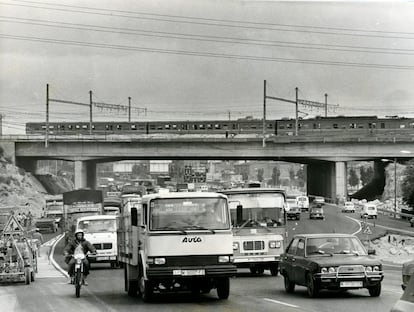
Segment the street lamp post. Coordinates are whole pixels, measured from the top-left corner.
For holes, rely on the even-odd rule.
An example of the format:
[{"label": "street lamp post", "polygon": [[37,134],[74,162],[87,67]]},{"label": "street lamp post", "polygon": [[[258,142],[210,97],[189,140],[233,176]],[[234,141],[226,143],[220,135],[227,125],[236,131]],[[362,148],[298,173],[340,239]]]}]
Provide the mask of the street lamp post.
[{"label": "street lamp post", "polygon": [[398,159],[394,158],[394,218],[396,218],[397,214],[397,160]]}]

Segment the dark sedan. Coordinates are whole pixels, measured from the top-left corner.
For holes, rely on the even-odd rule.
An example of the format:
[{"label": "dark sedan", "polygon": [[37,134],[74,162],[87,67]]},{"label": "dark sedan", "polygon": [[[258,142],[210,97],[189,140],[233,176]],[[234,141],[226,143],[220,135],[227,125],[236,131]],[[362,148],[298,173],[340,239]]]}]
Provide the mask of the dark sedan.
[{"label": "dark sedan", "polygon": [[285,253],[281,256],[280,271],[284,278],[285,290],[289,293],[293,292],[296,285],[306,286],[309,297],[316,297],[321,289],[342,290],[364,288],[368,289],[370,296],[375,297],[380,296],[381,292],[381,283],[383,279],[383,275],[382,266],[379,260],[369,254],[361,242],[356,236],[348,234],[306,234],[294,236]]}]

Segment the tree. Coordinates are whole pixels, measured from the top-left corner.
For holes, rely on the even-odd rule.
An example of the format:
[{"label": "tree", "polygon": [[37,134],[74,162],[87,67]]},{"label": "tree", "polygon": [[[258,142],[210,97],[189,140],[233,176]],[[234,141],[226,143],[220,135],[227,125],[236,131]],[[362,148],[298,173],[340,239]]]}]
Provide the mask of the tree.
[{"label": "tree", "polygon": [[404,172],[404,178],[401,187],[402,195],[403,199],[410,207],[414,207],[414,160],[410,160],[407,164],[405,169]]},{"label": "tree", "polygon": [[374,172],[372,167],[371,166],[366,168],[366,169],[362,166],[360,169],[360,178],[363,186],[369,183],[372,179],[374,175]]},{"label": "tree", "polygon": [[277,186],[275,185],[280,185],[280,177],[281,173],[278,167],[274,167],[272,170],[272,185]]},{"label": "tree", "polygon": [[302,165],[298,170],[296,173],[296,176],[298,180],[298,183],[299,187],[304,187],[306,183],[307,178],[306,167]]},{"label": "tree", "polygon": [[290,167],[289,169],[289,173],[290,181],[293,182],[295,180],[296,176],[295,172],[293,167]]},{"label": "tree", "polygon": [[359,182],[359,179],[354,168],[351,168],[349,173],[349,177],[348,182],[352,188],[353,187],[358,186]]},{"label": "tree", "polygon": [[262,182],[264,178],[264,170],[263,168],[259,168],[257,172],[257,180],[260,182]]}]

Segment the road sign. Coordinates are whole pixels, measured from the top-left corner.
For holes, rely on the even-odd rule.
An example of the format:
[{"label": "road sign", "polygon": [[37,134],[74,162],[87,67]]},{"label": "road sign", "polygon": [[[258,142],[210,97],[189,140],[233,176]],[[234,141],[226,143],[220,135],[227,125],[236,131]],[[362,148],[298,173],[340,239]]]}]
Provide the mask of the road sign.
[{"label": "road sign", "polygon": [[5,235],[16,234],[20,234],[24,233],[24,229],[13,215],[11,215],[4,228],[2,234]]},{"label": "road sign", "polygon": [[363,233],[369,235],[373,234],[372,233],[372,232],[369,226],[367,225],[364,230]]}]

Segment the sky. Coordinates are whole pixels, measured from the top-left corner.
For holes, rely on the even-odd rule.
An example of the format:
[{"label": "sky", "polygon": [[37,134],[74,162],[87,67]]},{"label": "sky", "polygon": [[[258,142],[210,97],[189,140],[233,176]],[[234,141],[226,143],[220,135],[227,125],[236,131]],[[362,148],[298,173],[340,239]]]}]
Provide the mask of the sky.
[{"label": "sky", "polygon": [[[297,87],[299,99],[323,103],[327,94],[329,116],[343,115],[398,116],[414,117],[414,2],[406,1],[283,1],[163,0],[90,0],[86,1],[66,0],[0,0],[0,110],[3,134],[23,134],[25,122],[46,120],[46,85],[49,83],[50,121],[89,121],[89,90],[93,102],[109,104],[125,109],[131,97],[132,121],[161,120],[239,119],[248,116],[263,118],[264,80],[267,95],[294,101]],[[291,103],[267,99],[267,119],[295,118],[295,106]],[[127,110],[102,108],[93,104],[93,121],[128,121]],[[301,105],[299,116],[306,118],[325,114],[323,109]],[[87,104],[79,105],[58,102],[53,99]]]}]

